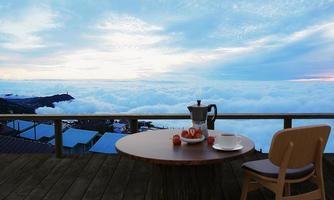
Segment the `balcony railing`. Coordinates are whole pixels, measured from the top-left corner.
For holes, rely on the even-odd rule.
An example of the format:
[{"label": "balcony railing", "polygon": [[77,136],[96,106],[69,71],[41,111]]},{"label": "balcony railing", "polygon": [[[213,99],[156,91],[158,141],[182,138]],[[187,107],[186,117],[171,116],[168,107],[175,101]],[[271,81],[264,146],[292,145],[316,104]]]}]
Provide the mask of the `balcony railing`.
[{"label": "balcony railing", "polygon": [[[190,119],[190,114],[111,114],[97,115],[93,114],[77,115],[48,115],[26,114],[0,114],[0,120],[19,120],[17,119],[26,120],[50,120],[54,121],[55,129],[55,149],[56,157],[60,158],[63,157],[62,127],[62,120],[88,120],[86,119],[95,120],[123,119],[129,120],[130,132],[134,133],[138,132],[138,120],[181,120]],[[279,119],[283,120],[283,128],[291,128],[293,119],[334,119],[334,113],[227,113],[225,114],[218,114],[217,119],[224,120],[239,120],[243,119],[248,120]],[[208,121],[208,129],[214,129],[214,122],[209,120]]]}]

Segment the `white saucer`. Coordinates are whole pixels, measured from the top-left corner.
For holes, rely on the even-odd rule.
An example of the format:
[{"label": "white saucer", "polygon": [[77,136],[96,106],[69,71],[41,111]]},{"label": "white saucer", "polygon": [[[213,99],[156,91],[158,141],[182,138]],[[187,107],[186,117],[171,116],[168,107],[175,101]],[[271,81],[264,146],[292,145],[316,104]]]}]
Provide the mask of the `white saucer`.
[{"label": "white saucer", "polygon": [[216,143],[212,146],[212,147],[217,150],[226,151],[235,151],[239,150],[243,148],[243,145],[239,144],[232,148],[227,148],[220,145]]},{"label": "white saucer", "polygon": [[204,139],[205,141],[205,137],[203,134],[201,138],[196,138],[192,139],[181,137],[183,136],[180,137],[182,141],[183,141],[190,144],[194,143],[198,143],[203,141]]}]

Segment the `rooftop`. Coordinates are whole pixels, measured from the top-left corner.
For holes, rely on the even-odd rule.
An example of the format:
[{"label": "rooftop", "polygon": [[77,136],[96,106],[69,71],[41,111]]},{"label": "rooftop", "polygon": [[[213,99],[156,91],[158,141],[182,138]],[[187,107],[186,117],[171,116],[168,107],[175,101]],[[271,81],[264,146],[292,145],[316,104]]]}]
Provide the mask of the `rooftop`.
[{"label": "rooftop", "polygon": [[54,149],[51,145],[43,143],[41,143],[37,141],[27,141],[21,138],[17,138],[8,136],[0,136],[0,154],[3,153],[46,153],[50,154],[51,157],[51,153],[54,153]]}]

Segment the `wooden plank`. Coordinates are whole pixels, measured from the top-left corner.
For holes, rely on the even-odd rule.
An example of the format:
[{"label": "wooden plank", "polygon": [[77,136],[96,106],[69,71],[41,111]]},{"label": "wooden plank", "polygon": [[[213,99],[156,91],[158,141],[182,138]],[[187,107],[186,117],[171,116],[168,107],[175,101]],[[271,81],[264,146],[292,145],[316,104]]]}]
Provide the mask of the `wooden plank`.
[{"label": "wooden plank", "polygon": [[48,176],[51,171],[55,168],[60,161],[60,160],[53,157],[49,157],[43,164],[39,169],[35,171],[33,175],[28,178],[14,191],[6,198],[9,200],[22,200],[27,197],[30,193],[32,191],[37,187],[44,178]]},{"label": "wooden plank", "polygon": [[17,154],[0,154],[0,161],[1,159],[0,165],[0,169],[3,170],[21,155]]},{"label": "wooden plank", "polygon": [[121,157],[121,159],[111,180],[103,195],[102,200],[107,200],[111,199],[115,200],[119,200],[123,199],[125,190],[126,190],[127,185],[130,178],[131,171],[133,170],[134,162],[134,161],[125,157]]},{"label": "wooden plank", "polygon": [[[8,163],[7,167],[11,166],[15,168],[11,173],[16,173],[5,180],[0,186],[6,194],[4,185],[9,186],[9,192],[12,188],[17,187],[6,199],[23,199],[26,195],[27,199],[43,199],[52,186],[59,184],[60,180],[65,178],[64,172],[71,171],[72,165],[74,166],[74,158],[67,158],[61,159],[51,158],[39,165],[38,163],[40,159],[33,155],[23,155],[10,158],[11,154],[8,158],[12,159],[12,163]],[[96,175],[91,181],[90,186],[84,187],[87,191],[82,199],[106,199],[110,196],[110,199],[136,199],[155,199],[147,195],[145,197],[142,193],[151,188],[146,184],[151,175],[146,176],[149,170],[144,168],[144,165],[129,162],[125,163],[124,160],[117,165],[112,159],[106,159],[101,165],[101,169],[97,170]],[[243,160],[235,160],[228,165],[231,169],[222,166],[224,186],[228,182],[232,180],[232,185],[237,184],[240,189],[242,177],[240,166]],[[334,172],[333,158],[326,155],[324,162],[325,183],[327,199],[334,199],[334,193],[332,189],[334,186],[333,177]],[[265,193],[261,190],[258,194],[251,192],[248,199],[272,199],[273,196],[266,197]],[[52,159],[59,162],[54,168],[47,171],[47,162],[51,162]],[[246,160],[261,159],[267,156],[263,154],[258,154],[244,159]],[[295,188],[298,192],[303,192],[305,188],[303,184]],[[111,163],[110,168],[117,167],[113,174],[112,170],[108,171],[108,160]],[[233,196],[228,192],[225,197],[233,199]],[[229,175],[231,180],[225,180],[227,172]],[[28,158],[28,163],[25,163],[23,157]],[[83,170],[79,177],[73,182],[77,182],[83,172]],[[70,184],[69,191],[75,186]],[[9,155],[0,155],[4,159]],[[140,180],[144,180],[144,184],[140,185]],[[105,179],[103,174],[109,174]],[[20,162],[24,166],[18,167]],[[81,157],[89,157],[89,155],[85,155]],[[136,191],[136,185],[140,186]],[[22,195],[16,195],[20,191]],[[86,166],[81,163],[80,167]],[[226,186],[223,191],[228,190]],[[115,194],[119,191],[122,194]],[[43,175],[38,175],[40,171]],[[87,161],[91,164],[92,160]],[[4,172],[0,171],[1,176]],[[116,165],[112,167],[113,162]],[[94,191],[96,189],[99,191]]]},{"label": "wooden plank", "polygon": [[[325,191],[327,199],[334,199],[334,189],[333,191],[334,185],[334,162],[333,163],[331,159],[334,157],[327,155],[326,154],[323,163],[324,183],[325,181]],[[332,160],[334,161],[334,159]]]},{"label": "wooden plank", "polygon": [[55,126],[54,124],[55,138],[55,147],[56,157],[58,158],[62,158],[63,156],[63,144],[62,127],[62,120],[55,120],[54,122]]},{"label": "wooden plank", "polygon": [[116,155],[109,155],[98,172],[98,173],[88,188],[83,198],[83,200],[94,200],[101,199],[104,192],[107,187],[109,182],[114,174],[116,168],[119,162],[120,158],[120,156]]},{"label": "wooden plank", "polygon": [[288,118],[284,118],[284,129],[292,128],[292,118],[286,117]]},{"label": "wooden plank", "polygon": [[48,176],[43,179],[40,184],[38,184],[32,192],[28,195],[26,199],[29,200],[37,200],[41,199],[47,194],[54,184],[56,184],[58,180],[62,177],[65,172],[72,167],[73,163],[75,163],[76,159],[77,158],[62,158],[64,159],[59,159],[59,163],[58,164],[53,170],[49,172]]},{"label": "wooden plank", "polygon": [[20,170],[13,174],[11,174],[11,177],[7,179],[4,183],[0,184],[0,199],[4,199],[6,197],[22,183],[26,179],[35,171],[38,170],[39,166],[43,163],[44,163],[47,158],[46,156],[40,155],[36,155],[32,157],[31,157],[30,161]]},{"label": "wooden plank", "polygon": [[152,177],[150,181],[149,188],[145,199],[172,199],[170,200],[179,199],[223,199],[221,183],[222,178],[221,174],[222,172],[221,168],[219,164],[212,164],[208,165],[189,166],[153,165],[152,168]]},{"label": "wooden plank", "polygon": [[71,186],[72,184],[80,174],[81,172],[92,157],[91,153],[90,155],[85,155],[81,156],[77,159],[74,162],[68,170],[63,174],[62,178],[58,180],[44,198],[45,200],[50,199],[54,200],[55,199],[61,199],[66,192]]},{"label": "wooden plank", "polygon": [[138,125],[138,120],[136,119],[131,119],[129,124],[130,126],[130,132],[133,133],[137,133],[138,131],[139,123]]},{"label": "wooden plank", "polygon": [[154,194],[161,193],[161,191],[155,192],[152,191],[155,190],[158,188],[162,188],[162,180],[160,176],[159,175],[158,171],[159,170],[153,169],[158,167],[157,165],[153,165],[152,168],[152,173],[150,177],[149,182],[147,186],[148,187],[146,192],[145,199],[146,200],[152,200],[159,199],[151,194]]},{"label": "wooden plank", "polygon": [[124,200],[134,200],[145,199],[147,188],[150,178],[152,170],[152,165],[148,164],[143,161],[136,161],[134,166],[134,170],[132,170],[130,178],[129,183],[127,186],[124,198]]},{"label": "wooden plank", "polygon": [[82,198],[85,193],[86,190],[93,179],[106,159],[108,155],[100,154],[93,154],[92,157],[84,168],[80,174],[79,177],[77,177],[75,181],[67,191],[62,198],[64,200],[77,200]]},{"label": "wooden plank", "polygon": [[[70,120],[77,119],[75,120],[84,119],[99,119],[103,120],[116,119],[190,119],[190,114],[174,113],[170,114],[88,114],[84,115],[80,114],[76,115],[60,114],[54,114],[56,115],[48,114],[44,115],[40,114],[0,114],[0,120],[15,120],[19,119],[24,120]],[[216,119],[282,119],[286,118],[297,119],[334,119],[334,113],[226,113],[222,114],[218,114]]]},{"label": "wooden plank", "polygon": [[26,155],[22,155],[16,159],[11,163],[4,169],[0,172],[0,184],[4,183],[4,182],[14,174],[16,173],[22,168],[30,161],[31,157],[32,156]]},{"label": "wooden plank", "polygon": [[241,190],[238,180],[235,176],[232,168],[229,162],[224,162],[222,165],[222,188],[224,191],[224,198],[227,200],[240,199]]}]

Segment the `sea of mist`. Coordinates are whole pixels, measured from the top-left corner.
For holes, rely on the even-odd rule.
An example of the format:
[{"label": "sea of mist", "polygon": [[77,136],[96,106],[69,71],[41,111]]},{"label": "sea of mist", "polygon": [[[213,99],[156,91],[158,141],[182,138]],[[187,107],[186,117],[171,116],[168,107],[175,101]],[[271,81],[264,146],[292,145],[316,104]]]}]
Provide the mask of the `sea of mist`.
[{"label": "sea of mist", "polygon": [[[90,114],[113,113],[188,113],[187,106],[195,103],[197,99],[201,99],[204,104],[216,104],[220,113],[298,113],[304,112],[309,113],[334,112],[334,82],[302,82],[280,81],[191,81],[184,82],[178,81],[105,81],[98,80],[84,81],[41,80],[31,81],[9,81],[1,80],[0,85],[0,95],[9,93],[26,96],[45,96],[63,93],[67,93],[75,97],[74,101],[56,103],[54,108],[43,107],[35,111],[40,114]],[[276,131],[283,128],[283,120],[217,120],[216,129],[228,132],[239,133],[250,137],[256,144],[256,149],[262,149],[268,151],[272,136]],[[153,124],[170,128],[189,127],[191,124],[190,120],[168,121],[156,120]],[[327,123],[334,127],[334,120],[294,120],[293,126]],[[334,137],[332,134],[326,148],[326,152],[334,152]]]}]

